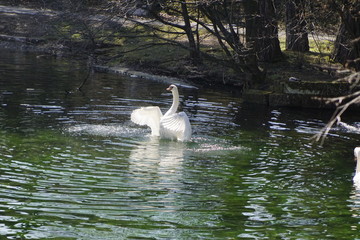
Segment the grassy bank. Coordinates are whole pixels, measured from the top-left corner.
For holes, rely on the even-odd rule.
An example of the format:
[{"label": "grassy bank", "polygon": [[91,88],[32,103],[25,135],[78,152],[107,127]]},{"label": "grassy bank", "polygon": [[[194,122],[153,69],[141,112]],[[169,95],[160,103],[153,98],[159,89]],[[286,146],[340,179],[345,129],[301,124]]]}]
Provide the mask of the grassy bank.
[{"label": "grassy bank", "polygon": [[[175,40],[181,43],[186,43],[186,38],[182,35],[176,36],[160,32],[154,33],[151,28],[136,25],[124,19],[119,19],[105,22],[99,18],[82,18],[78,16],[55,14],[39,14],[36,10],[34,14],[11,13],[1,14],[0,21],[5,26],[10,26],[9,23],[18,23],[13,27],[5,27],[0,29],[0,33],[9,36],[23,36],[29,38],[42,39],[37,43],[24,41],[24,44],[38,44],[53,49],[53,54],[64,52],[73,56],[81,56],[86,57],[90,55],[96,56],[97,63],[113,66],[120,65],[155,74],[174,76],[200,84],[240,85],[246,74],[236,73],[233,69],[221,64],[204,59],[202,62],[194,63],[190,61],[188,51],[173,42]],[[335,79],[334,72],[326,70],[334,67],[330,57],[332,43],[328,40],[320,38],[310,38],[310,51],[306,53],[298,53],[285,50],[285,38],[282,34],[279,39],[284,56],[282,60],[274,63],[260,63],[266,71],[269,88],[276,81],[286,81],[290,77],[294,77],[308,81],[326,81]],[[201,50],[215,55],[219,58],[227,59],[214,38],[203,35],[202,40]],[[167,26],[162,26],[163,30],[169,30]]]}]

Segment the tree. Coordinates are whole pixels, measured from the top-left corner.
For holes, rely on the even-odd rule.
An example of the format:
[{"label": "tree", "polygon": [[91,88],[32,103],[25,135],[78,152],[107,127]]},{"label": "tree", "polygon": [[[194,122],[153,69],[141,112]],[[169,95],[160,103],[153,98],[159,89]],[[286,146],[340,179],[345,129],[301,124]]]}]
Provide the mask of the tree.
[{"label": "tree", "polygon": [[346,0],[343,4],[336,2],[338,1],[333,0],[332,4],[338,12],[341,18],[341,22],[335,43],[335,49],[333,54],[333,58],[337,61],[360,72],[360,40],[359,42],[360,34],[360,5],[359,1],[355,0]]},{"label": "tree", "polygon": [[[169,20],[162,16],[160,11],[154,11],[150,10],[152,17],[164,24],[173,28],[180,30],[187,36],[188,42],[188,46],[184,46],[183,44],[178,43],[178,45],[183,47],[189,50],[189,56],[192,62],[196,64],[201,61],[200,54],[200,43],[197,41],[195,35],[199,33],[192,28],[194,28],[191,23],[191,18],[189,9],[189,5],[184,1],[174,4],[163,5],[163,11],[170,15],[175,15],[182,19],[182,23],[174,23],[173,21]],[[152,25],[151,28],[158,31],[163,32],[164,30],[157,28]],[[172,34],[178,35],[177,34],[181,35],[182,33],[174,31]],[[167,31],[167,33],[171,33],[170,31]],[[165,40],[167,39],[162,39]]]},{"label": "tree", "polygon": [[301,52],[305,52],[309,51],[309,43],[307,29],[306,30],[307,25],[305,17],[305,0],[286,0],[286,15],[285,19],[286,27],[286,49]]},{"label": "tree", "polygon": [[260,61],[272,62],[281,59],[282,55],[280,47],[280,43],[278,39],[278,24],[276,18],[276,13],[274,4],[272,0],[248,0],[244,2],[246,29],[246,42],[249,47],[253,47]]},{"label": "tree", "polygon": [[241,41],[240,31],[236,28],[242,24],[239,22],[240,18],[235,16],[237,15],[233,12],[241,5],[232,4],[228,4],[228,1],[225,0],[221,1],[215,1],[210,3],[206,2],[198,6],[201,12],[211,23],[211,27],[207,26],[205,22],[198,22],[202,26],[216,38],[220,46],[228,57],[231,65],[233,65],[235,69],[239,68],[243,72],[251,74],[250,84],[263,82],[265,75],[263,71],[259,66],[255,48],[251,47],[247,47],[245,43]]},{"label": "tree", "polygon": [[[256,54],[253,48],[249,48],[241,40],[241,32],[239,28],[242,24],[240,15],[241,9],[241,2],[224,0],[218,1],[200,0],[192,2],[183,1],[175,2],[167,2],[162,5],[162,11],[153,13],[155,19],[166,25],[176,29],[171,31],[165,31],[153,25],[148,26],[160,32],[165,32],[169,34],[179,35],[184,34],[187,36],[187,44],[173,39],[162,39],[189,50],[189,56],[193,63],[197,63],[201,62],[203,58],[231,67],[236,71],[252,75],[248,80],[249,85],[253,82],[260,82],[264,80],[265,74],[259,66]],[[223,59],[216,55],[201,50],[201,44],[200,35],[208,35],[216,39],[220,47],[223,51],[227,59]],[[172,16],[176,18],[177,22],[172,21],[167,19],[166,16]],[[162,13],[166,13],[165,17]],[[200,34],[199,31],[204,33]]]},{"label": "tree", "polygon": [[[342,38],[341,40],[345,42],[347,47],[346,51],[343,49],[337,49],[336,51],[346,52],[346,54],[342,55],[342,61],[344,61],[346,66],[355,70],[351,75],[345,78],[351,85],[350,89],[351,93],[347,95],[329,99],[329,102],[335,102],[338,106],[326,126],[315,136],[316,140],[320,140],[324,141],[327,134],[335,123],[340,120],[340,118],[345,111],[354,104],[360,104],[360,91],[354,91],[355,86],[360,86],[360,3],[356,0],[344,0],[342,3],[335,0],[331,0],[330,2],[334,8],[338,11],[341,18],[341,24],[340,29],[344,29],[342,31],[347,33],[348,38]],[[340,41],[338,36],[338,41]]]}]

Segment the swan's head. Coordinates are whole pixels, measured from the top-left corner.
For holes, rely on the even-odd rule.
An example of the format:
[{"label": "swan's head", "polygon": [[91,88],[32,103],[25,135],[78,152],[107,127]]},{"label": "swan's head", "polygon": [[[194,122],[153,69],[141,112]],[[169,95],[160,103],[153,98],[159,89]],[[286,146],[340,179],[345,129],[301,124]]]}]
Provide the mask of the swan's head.
[{"label": "swan's head", "polygon": [[173,91],[172,92],[176,90],[177,90],[177,89],[176,85],[172,84],[165,90],[169,91]]},{"label": "swan's head", "polygon": [[360,147],[357,147],[354,149],[354,153],[355,161],[360,161]]}]

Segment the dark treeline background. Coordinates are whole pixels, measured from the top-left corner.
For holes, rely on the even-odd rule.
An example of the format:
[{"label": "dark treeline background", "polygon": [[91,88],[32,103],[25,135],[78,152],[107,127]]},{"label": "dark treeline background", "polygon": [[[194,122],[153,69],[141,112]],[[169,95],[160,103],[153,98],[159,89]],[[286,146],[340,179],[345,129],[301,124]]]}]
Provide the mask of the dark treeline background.
[{"label": "dark treeline background", "polygon": [[[47,8],[63,12],[62,18],[77,19],[82,27],[81,37],[87,39],[92,48],[100,47],[106,37],[99,35],[105,24],[116,25],[113,31],[119,31],[125,26],[122,22],[114,21],[114,17],[130,19],[133,24],[151,29],[151,36],[160,39],[164,43],[180,46],[188,52],[188,57],[192,64],[199,65],[205,60],[212,61],[232,69],[240,74],[245,74],[248,84],[260,84],[265,80],[266,71],[261,67],[261,63],[280,61],[283,57],[278,36],[280,30],[286,33],[286,49],[299,52],[309,52],[309,35],[315,34],[320,38],[326,35],[336,36],[333,47],[332,60],[359,72],[360,66],[360,4],[358,0],[193,0],[189,1],[143,0],[10,0],[1,2],[6,4],[28,6],[36,8]],[[223,54],[215,54],[203,47],[205,43],[204,39],[209,36],[214,39]],[[101,23],[91,24],[80,20],[96,14],[108,17],[98,18]],[[144,19],[156,20],[157,24],[153,21],[144,21]]]}]

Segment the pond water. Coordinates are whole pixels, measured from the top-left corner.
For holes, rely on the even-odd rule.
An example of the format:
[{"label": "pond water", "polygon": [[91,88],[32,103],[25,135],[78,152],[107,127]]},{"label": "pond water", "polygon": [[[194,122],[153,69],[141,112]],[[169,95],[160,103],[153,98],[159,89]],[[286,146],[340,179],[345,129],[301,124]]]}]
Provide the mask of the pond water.
[{"label": "pond water", "polygon": [[[171,104],[171,95],[164,90],[169,84],[141,79],[97,73],[87,82],[81,92],[73,90],[80,85],[86,75],[85,67],[81,62],[40,57],[35,55],[2,50],[0,61],[0,231],[1,239],[360,239],[360,191],[353,188],[352,179],[354,173],[353,148],[360,144],[359,136],[344,129],[334,129],[323,146],[311,143],[311,138],[326,122],[333,112],[320,110],[269,108],[259,105],[245,105],[226,91],[180,87],[182,107],[190,119],[194,133],[190,142],[184,143],[151,138],[149,129],[130,123],[130,112],[141,106],[158,105],[164,112]],[[342,119],[351,125],[359,124],[358,115],[349,114]]]}]

